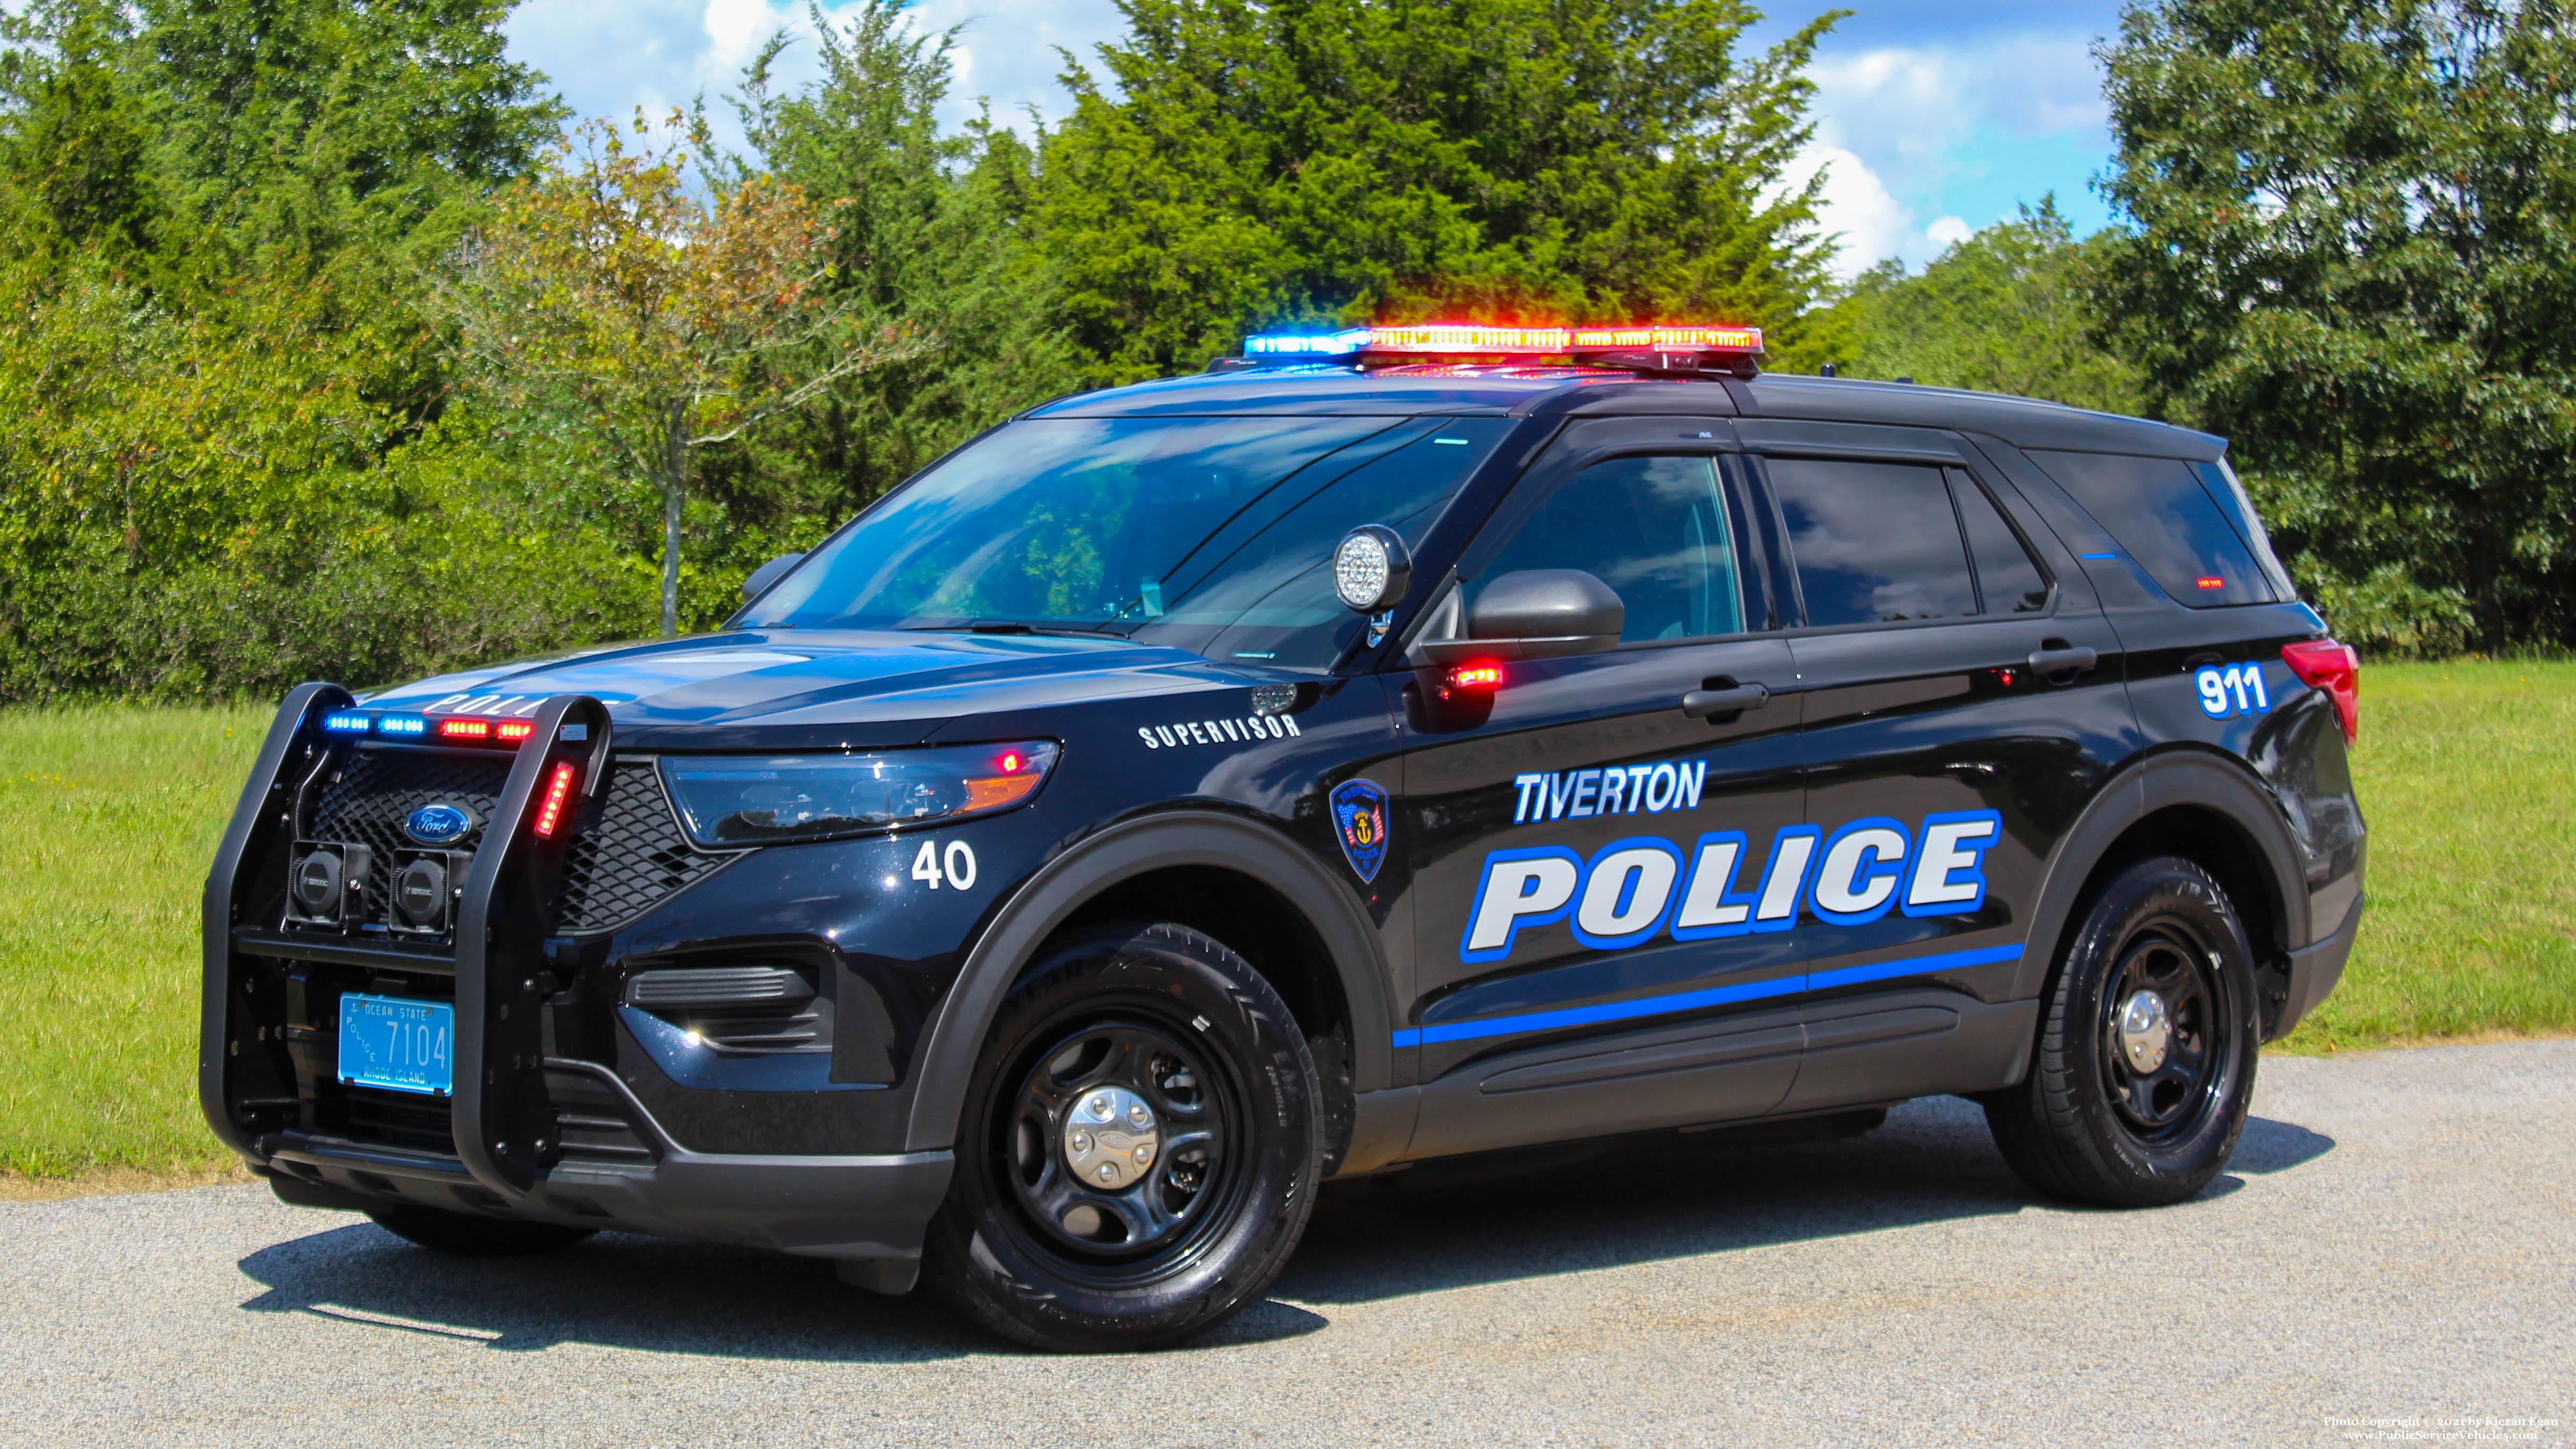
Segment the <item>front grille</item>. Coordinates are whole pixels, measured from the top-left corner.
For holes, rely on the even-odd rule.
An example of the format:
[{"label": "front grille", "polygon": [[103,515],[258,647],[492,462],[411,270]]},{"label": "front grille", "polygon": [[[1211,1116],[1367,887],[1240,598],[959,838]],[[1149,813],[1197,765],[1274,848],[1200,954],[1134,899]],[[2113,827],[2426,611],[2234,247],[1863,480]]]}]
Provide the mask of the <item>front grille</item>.
[{"label": "front grille", "polygon": [[[732,857],[697,853],[683,836],[669,808],[653,760],[614,758],[607,781],[577,811],[552,914],[555,930],[575,935],[614,930],[722,866]],[[469,807],[479,821],[472,835],[448,848],[462,852],[477,849],[513,763],[509,755],[369,744],[358,746],[323,775],[304,834],[309,838],[368,844],[373,850],[366,895],[370,919],[383,924],[390,907],[395,852],[416,848],[401,830],[408,816],[423,805],[442,802]]]},{"label": "front grille", "polygon": [[360,1140],[449,1155],[454,1153],[450,1099],[358,1087],[345,1087],[343,1109],[349,1134]]},{"label": "front grille", "polygon": [[465,852],[476,848],[495,809],[512,761],[505,755],[479,756],[455,752],[361,746],[325,773],[308,828],[309,838],[368,844],[373,857],[365,896],[371,918],[382,920],[391,898],[394,851],[419,848],[401,828],[411,812],[431,803],[459,804],[471,809],[477,822],[474,831],[451,848]]},{"label": "front grille", "polygon": [[702,854],[692,849],[679,829],[652,760],[617,760],[605,785],[580,807],[563,865],[553,919],[559,932],[582,934],[610,931],[723,866],[732,856]]}]

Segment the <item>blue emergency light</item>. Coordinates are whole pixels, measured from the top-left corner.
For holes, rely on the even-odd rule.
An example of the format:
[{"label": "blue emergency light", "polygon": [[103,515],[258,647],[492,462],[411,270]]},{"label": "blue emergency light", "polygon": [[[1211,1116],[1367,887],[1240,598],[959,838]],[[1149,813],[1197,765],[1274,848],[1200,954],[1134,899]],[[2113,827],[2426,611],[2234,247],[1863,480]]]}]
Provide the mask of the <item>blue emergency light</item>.
[{"label": "blue emergency light", "polygon": [[1745,366],[1764,349],[1760,328],[1737,325],[1648,323],[1609,326],[1535,327],[1479,323],[1418,323],[1350,328],[1335,332],[1286,332],[1247,336],[1242,357],[1259,363],[1346,362],[1367,366],[1416,362],[1481,360],[1521,363],[1561,360],[1578,364],[1684,368]]}]

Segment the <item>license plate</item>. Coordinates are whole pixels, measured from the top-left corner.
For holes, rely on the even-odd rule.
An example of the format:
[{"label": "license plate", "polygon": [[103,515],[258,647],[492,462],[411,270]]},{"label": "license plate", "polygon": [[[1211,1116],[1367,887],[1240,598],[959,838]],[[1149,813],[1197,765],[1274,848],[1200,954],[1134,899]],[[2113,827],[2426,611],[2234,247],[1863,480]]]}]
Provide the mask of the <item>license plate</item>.
[{"label": "license plate", "polygon": [[450,1096],[453,1086],[454,1009],[451,1004],[345,993],[339,998],[338,1075],[342,1083],[439,1096]]}]

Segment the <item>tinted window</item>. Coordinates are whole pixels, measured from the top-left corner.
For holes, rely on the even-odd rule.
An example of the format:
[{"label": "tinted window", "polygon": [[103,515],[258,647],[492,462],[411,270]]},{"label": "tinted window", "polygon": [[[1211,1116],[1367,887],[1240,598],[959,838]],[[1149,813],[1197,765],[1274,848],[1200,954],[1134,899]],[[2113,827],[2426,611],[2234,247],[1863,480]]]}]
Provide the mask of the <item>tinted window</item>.
[{"label": "tinted window", "polygon": [[1715,459],[1703,456],[1621,458],[1592,467],[1557,489],[1481,572],[1478,585],[1511,572],[1532,569],[1580,569],[1600,578],[1622,597],[1626,610],[1622,641],[1692,638],[1743,632],[1744,608],[1734,533]]},{"label": "tinted window", "polygon": [[2192,607],[2268,602],[2276,596],[2247,546],[2186,461],[2120,455],[2033,451],[2029,455],[2073,496],[2170,595]]},{"label": "tinted window", "polygon": [[2230,465],[2224,460],[2190,465],[2203,485],[2240,533],[2273,589],[2276,599],[2288,600],[2297,598],[2295,586],[2273,551],[2266,530]]},{"label": "tinted window", "polygon": [[1969,475],[1954,471],[1948,474],[1975,567],[1984,615],[2045,611],[2050,585],[1985,491]]},{"label": "tinted window", "polygon": [[1976,612],[1976,598],[1956,513],[1940,468],[1911,465],[1773,458],[1766,466],[1783,513],[1809,626],[1966,617]]},{"label": "tinted window", "polygon": [[1002,624],[1115,633],[1211,654],[1307,668],[1327,668],[1364,622],[1334,599],[1326,566],[1335,542],[1355,525],[1383,522],[1417,545],[1449,498],[1513,424],[1507,419],[1264,418],[1036,419],[1008,425],[956,453],[894,493],[817,551],[744,616],[752,627],[937,629]]}]

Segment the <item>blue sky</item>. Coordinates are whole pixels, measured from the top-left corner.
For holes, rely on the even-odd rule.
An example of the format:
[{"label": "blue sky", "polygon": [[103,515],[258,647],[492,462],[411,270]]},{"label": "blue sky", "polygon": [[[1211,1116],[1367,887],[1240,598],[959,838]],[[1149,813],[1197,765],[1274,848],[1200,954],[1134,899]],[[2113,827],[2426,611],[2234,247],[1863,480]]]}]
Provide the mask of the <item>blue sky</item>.
[{"label": "blue sky", "polygon": [[[1840,23],[1816,56],[1818,135],[1804,164],[1826,172],[1827,224],[1846,239],[1839,266],[1847,275],[1892,254],[1918,266],[1950,242],[2052,191],[2081,233],[2109,220],[2087,183],[2107,164],[2110,149],[2091,44],[2118,27],[2117,0],[1843,0],[1856,13]],[[513,54],[544,71],[578,113],[624,115],[640,104],[656,110],[726,89],[762,40],[777,29],[806,30],[803,0],[525,0],[509,24]],[[911,8],[927,28],[963,24],[954,112],[960,116],[982,95],[1007,117],[1032,105],[1052,119],[1067,109],[1057,45],[1083,56],[1119,30],[1119,15],[1107,0],[920,0]],[[1781,5],[1755,34],[1765,44],[1825,7]],[[786,78],[805,73],[792,51]]]}]

